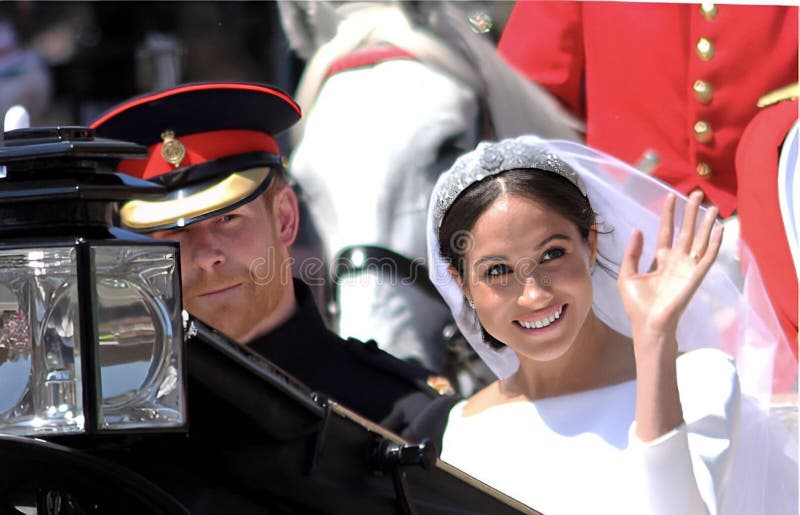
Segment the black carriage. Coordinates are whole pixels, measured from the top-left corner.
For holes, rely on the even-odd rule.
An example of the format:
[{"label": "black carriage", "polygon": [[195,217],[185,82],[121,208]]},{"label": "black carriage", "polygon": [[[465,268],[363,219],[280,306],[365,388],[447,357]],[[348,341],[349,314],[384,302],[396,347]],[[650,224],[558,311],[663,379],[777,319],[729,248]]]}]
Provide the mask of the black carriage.
[{"label": "black carriage", "polygon": [[159,195],[158,187],[113,172],[118,159],[142,156],[143,148],[128,143],[94,138],[92,131],[77,126],[9,131],[0,150],[0,229],[2,233],[0,285],[0,392],[0,503],[0,513],[80,514],[113,513],[512,513],[533,511],[439,461],[431,443],[411,444],[329,399],[315,393],[267,361],[181,313],[178,247],[123,231],[116,227],[116,202],[135,196]]}]

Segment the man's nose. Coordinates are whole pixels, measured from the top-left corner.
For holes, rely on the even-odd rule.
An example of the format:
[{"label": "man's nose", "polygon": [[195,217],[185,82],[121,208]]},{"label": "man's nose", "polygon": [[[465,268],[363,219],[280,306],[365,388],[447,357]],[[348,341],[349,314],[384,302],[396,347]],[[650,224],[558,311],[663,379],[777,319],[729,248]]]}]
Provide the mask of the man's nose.
[{"label": "man's nose", "polygon": [[[221,242],[209,231],[198,231],[189,238],[190,249],[186,249],[192,265],[206,271],[211,271],[215,268],[225,263],[226,259]],[[185,252],[183,242],[181,245],[181,252]]]}]

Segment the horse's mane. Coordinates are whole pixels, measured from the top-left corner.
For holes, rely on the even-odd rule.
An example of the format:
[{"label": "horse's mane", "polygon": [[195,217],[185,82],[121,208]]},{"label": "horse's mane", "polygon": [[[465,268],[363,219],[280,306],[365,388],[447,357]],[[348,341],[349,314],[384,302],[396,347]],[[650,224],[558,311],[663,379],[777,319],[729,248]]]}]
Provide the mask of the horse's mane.
[{"label": "horse's mane", "polygon": [[[373,45],[392,45],[412,54],[420,61],[443,71],[476,91],[491,118],[492,134],[486,134],[486,138],[503,138],[525,133],[534,133],[545,137],[578,140],[582,124],[564,110],[553,97],[542,88],[519,76],[498,57],[492,44],[471,30],[462,12],[447,2],[437,2],[435,8],[423,13],[415,13],[414,19],[426,18],[428,22],[425,26],[413,21],[404,3],[345,2],[336,6],[329,2],[280,2],[281,16],[288,39],[302,55],[310,53],[316,41],[321,44],[309,59],[295,94],[296,101],[306,110],[310,110],[333,61],[356,50]],[[292,139],[295,143],[302,137],[304,126],[302,120],[292,128]],[[305,18],[297,11],[305,12]]]}]

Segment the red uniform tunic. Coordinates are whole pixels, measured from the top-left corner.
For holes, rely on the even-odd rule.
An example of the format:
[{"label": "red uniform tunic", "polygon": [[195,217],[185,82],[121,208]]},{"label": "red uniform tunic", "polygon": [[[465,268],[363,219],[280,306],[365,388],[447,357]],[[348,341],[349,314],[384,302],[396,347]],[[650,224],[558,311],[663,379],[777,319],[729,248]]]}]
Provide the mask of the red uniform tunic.
[{"label": "red uniform tunic", "polygon": [[742,238],[748,243],[763,278],[766,289],[782,327],[790,339],[792,350],[797,357],[798,314],[798,281],[784,227],[778,197],[778,169],[781,146],[787,134],[798,118],[798,100],[780,102],[762,109],[744,130],[736,156],[736,165],[739,184],[739,216]]},{"label": "red uniform tunic", "polygon": [[521,2],[515,5],[498,46],[499,53],[514,68],[553,92],[576,114],[587,119],[587,143],[636,165],[648,151],[655,151],[660,163],[653,173],[685,193],[700,187],[725,218],[736,209],[737,182],[734,165],[735,149],[743,129],[757,112],[756,101],[766,92],[798,80],[798,9],[786,6],[715,5],[610,2]]}]

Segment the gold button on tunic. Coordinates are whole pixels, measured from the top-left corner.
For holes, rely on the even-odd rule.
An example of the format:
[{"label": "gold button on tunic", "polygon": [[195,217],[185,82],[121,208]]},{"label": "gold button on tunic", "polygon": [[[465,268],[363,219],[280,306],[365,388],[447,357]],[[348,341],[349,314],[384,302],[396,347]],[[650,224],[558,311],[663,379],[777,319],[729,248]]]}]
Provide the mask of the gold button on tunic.
[{"label": "gold button on tunic", "polygon": [[714,55],[715,50],[713,44],[711,40],[705,37],[701,37],[698,41],[696,45],[696,49],[698,57],[703,61],[707,61],[711,60]]},{"label": "gold button on tunic", "polygon": [[696,172],[699,176],[707,179],[712,175],[712,171],[710,165],[704,162],[699,162],[696,167]]},{"label": "gold button on tunic", "polygon": [[716,18],[718,11],[716,5],[710,2],[702,2],[700,6],[700,10],[702,15],[707,21],[711,21]]},{"label": "gold button on tunic", "polygon": [[707,122],[703,120],[699,120],[694,124],[694,128],[695,138],[697,142],[702,144],[710,142],[713,136],[712,126]]},{"label": "gold button on tunic", "polygon": [[703,80],[696,80],[692,87],[695,94],[696,99],[702,104],[706,104],[710,103],[713,97],[713,89],[712,85],[708,82]]}]

